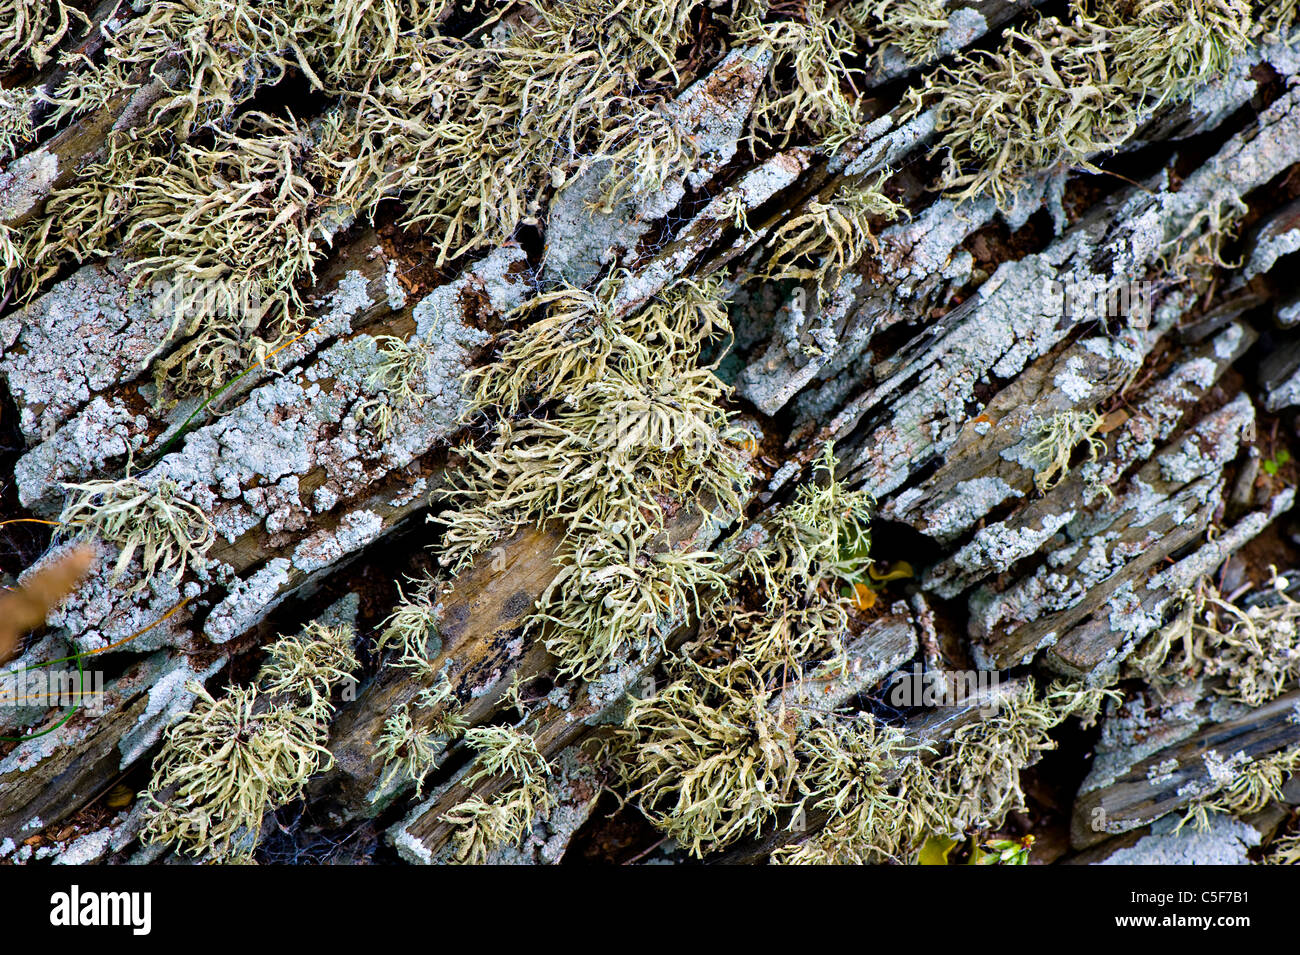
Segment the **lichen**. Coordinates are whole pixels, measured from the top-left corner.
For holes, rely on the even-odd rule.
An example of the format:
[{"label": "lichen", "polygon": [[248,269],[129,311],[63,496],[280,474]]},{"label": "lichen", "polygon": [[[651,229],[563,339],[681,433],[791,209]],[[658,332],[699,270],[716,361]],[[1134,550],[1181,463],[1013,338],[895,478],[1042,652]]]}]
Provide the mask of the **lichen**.
[{"label": "lichen", "polygon": [[478,795],[471,796],[443,815],[443,819],[455,827],[452,843],[455,863],[482,864],[490,851],[501,847],[518,845],[530,831],[537,816],[550,813],[553,796],[546,782],[552,771],[550,763],[542,756],[531,736],[513,726],[484,726],[466,730],[465,741],[477,753],[471,770],[461,782],[467,788],[488,777],[504,777],[509,780],[508,786],[488,800]]},{"label": "lichen", "polygon": [[1056,486],[1069,474],[1071,458],[1076,447],[1085,443],[1090,460],[1095,461],[1106,449],[1105,441],[1093,436],[1102,422],[1102,415],[1092,411],[1067,410],[1058,412],[1048,419],[1038,424],[1036,439],[1027,451],[1035,466],[1034,483],[1043,493]]},{"label": "lichen", "polygon": [[186,688],[197,697],[193,709],[171,727],[153,767],[154,776],[145,794],[150,813],[141,837],[146,841],[174,843],[185,852],[219,861],[249,861],[258,842],[264,813],[297,798],[309,778],[332,764],[333,758],[324,746],[333,707],[328,694],[358,666],[352,647],[352,627],[327,628],[313,623],[293,637],[282,637],[269,648],[267,661],[254,686],[234,686],[219,700],[194,681]]},{"label": "lichen", "polygon": [[117,481],[105,480],[66,485],[67,489],[75,493],[60,515],[60,523],[75,528],[83,528],[121,546],[113,578],[118,580],[138,550],[141,556],[145,578],[135,586],[142,589],[146,581],[170,572],[173,586],[180,583],[191,564],[203,564],[207,552],[216,540],[214,528],[203,509],[181,496],[175,483],[166,478],[146,484],[135,478],[125,478]]},{"label": "lichen", "polygon": [[1221,678],[1225,685],[1217,692],[1251,706],[1258,706],[1280,696],[1300,673],[1300,604],[1285,592],[1286,580],[1278,577],[1279,587],[1259,601],[1245,607],[1226,599],[1208,577],[1179,592],[1170,622],[1157,630],[1140,649],[1130,665],[1151,679],[1187,681],[1198,677]]}]

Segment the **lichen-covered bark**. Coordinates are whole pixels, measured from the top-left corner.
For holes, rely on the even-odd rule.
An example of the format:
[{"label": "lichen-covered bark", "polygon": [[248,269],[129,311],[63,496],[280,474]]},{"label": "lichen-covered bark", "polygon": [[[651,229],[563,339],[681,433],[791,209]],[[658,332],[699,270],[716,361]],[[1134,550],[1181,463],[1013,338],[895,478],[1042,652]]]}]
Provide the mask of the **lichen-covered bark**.
[{"label": "lichen-covered bark", "polygon": [[[644,621],[640,647],[581,681],[547,650],[537,606],[583,533],[549,516],[506,535],[452,576],[425,552],[440,541],[426,518],[462,505],[438,494],[477,466],[465,453],[513,426],[509,412],[477,404],[465,377],[520,333],[519,307],[557,288],[609,289],[608,328],[669,297],[677,282],[719,279],[729,301],[730,335],[693,356],[735,388],[727,407],[746,435],[736,456],[750,478],[739,513],[705,515],[703,502],[644,500],[670,517],[654,553],[714,553],[734,599],[762,605],[739,569],[754,540],[731,532],[768,526],[801,486],[817,486],[814,460],[834,441],[841,480],[874,496],[876,579],[821,582],[818,599],[851,602],[840,667],[789,660],[771,712],[851,712],[895,727],[929,766],[1028,688],[1111,688],[1089,777],[1072,798],[1071,861],[1241,861],[1282,819],[1224,811],[1201,841],[1171,830],[1174,818],[1213,799],[1227,779],[1300,747],[1294,683],[1258,706],[1231,699],[1222,673],[1179,683],[1138,663],[1196,599],[1266,590],[1268,566],[1292,555],[1295,408],[1300,405],[1300,299],[1291,274],[1300,245],[1300,212],[1293,183],[1300,158],[1300,57],[1295,39],[1262,37],[1206,85],[1141,114],[1124,146],[1089,157],[1104,173],[1058,165],[1025,177],[1010,203],[934,190],[944,129],[934,104],[902,100],[935,63],[1035,17],[1029,0],[953,2],[925,57],[877,40],[854,89],[857,124],[834,148],[802,133],[765,145],[754,131],[768,83],[791,72],[778,45],[700,46],[656,110],[682,137],[691,162],[610,201],[615,149],[554,168],[513,235],[444,262],[432,229],[392,223],[392,207],[332,209],[313,223],[327,234],[294,339],[218,393],[174,400],[161,367],[192,337],[168,310],[167,289],[132,281],[140,249],[114,247],[60,266],[33,294],[0,302],[0,377],[15,411],[15,454],[0,517],[57,521],[84,482],[125,481],[198,507],[215,540],[179,577],[146,574],[148,555],[91,532],[95,568],[5,669],[38,666],[79,651],[109,670],[102,715],[80,714],[46,735],[0,746],[0,861],[170,861],[168,850],[139,845],[145,810],[139,800],[91,826],[78,816],[126,772],[146,766],[201,684],[238,683],[267,643],[347,592],[362,644],[371,648],[404,594],[432,567],[434,623],[418,642],[423,667],[396,666],[392,648],[376,653],[328,719],[329,766],[304,790],[320,828],[381,833],[387,856],[421,864],[457,861],[458,807],[500,797],[515,781],[482,773],[463,730],[511,725],[525,712],[531,741],[550,768],[543,805],[515,844],[493,847],[489,863],[556,864],[577,833],[601,830],[596,801],[611,778],[600,749],[629,703],[661,690],[667,665],[701,633],[699,604],[661,640],[661,621]],[[0,172],[0,229],[21,230],[116,137],[151,122],[163,88],[155,79],[46,131]],[[869,253],[842,270],[767,272],[783,227],[876,180],[906,214],[870,223]],[[912,664],[997,676],[994,688],[952,707],[889,709],[888,680]],[[836,823],[824,810],[789,817],[710,856],[731,864],[800,856]],[[395,771],[383,755],[391,719],[401,711],[438,741],[426,779]],[[1133,287],[1149,309],[1074,321],[1068,296]],[[53,726],[61,714],[40,707],[0,709],[2,731],[20,735]],[[399,349],[423,357],[404,399],[385,377]],[[519,412],[549,422],[580,400],[577,388]],[[59,527],[45,555],[4,583],[18,585],[84,529]],[[409,168],[388,156],[386,199],[400,200]],[[29,77],[51,89],[67,75],[62,65]],[[680,858],[673,844],[636,848],[664,862]],[[78,48],[94,58],[104,40],[91,30]],[[906,778],[902,760],[880,778],[885,788]],[[508,17],[497,41],[524,28]],[[454,715],[459,733],[436,736]]]}]

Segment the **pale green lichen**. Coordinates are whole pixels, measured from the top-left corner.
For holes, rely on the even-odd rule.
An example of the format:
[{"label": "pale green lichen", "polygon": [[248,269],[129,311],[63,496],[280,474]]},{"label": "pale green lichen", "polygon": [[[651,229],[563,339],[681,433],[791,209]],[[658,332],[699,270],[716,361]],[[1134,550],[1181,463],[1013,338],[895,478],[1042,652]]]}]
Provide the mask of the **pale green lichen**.
[{"label": "pale green lichen", "polygon": [[1183,99],[1197,86],[1227,73],[1232,61],[1249,46],[1252,24],[1250,4],[1241,0],[1099,0],[1088,8],[1098,23],[1110,30],[1112,69],[1128,87],[1149,98],[1148,109],[1170,99]]},{"label": "pale green lichen", "polygon": [[621,655],[631,653],[642,659],[662,650],[673,631],[700,615],[701,607],[727,583],[715,554],[705,551],[684,551],[671,547],[656,548],[652,537],[637,540],[635,532],[625,528],[585,538],[568,549],[564,566],[539,598],[536,612],[528,619],[527,632],[541,634],[548,649],[560,660],[560,671],[590,680]]},{"label": "pale green lichen", "polygon": [[[378,789],[386,789],[396,780],[413,782],[417,797],[422,794],[424,783],[429,773],[438,767],[449,743],[461,735],[467,725],[454,709],[455,701],[449,681],[444,676],[432,687],[421,692],[413,703],[399,707],[390,714],[376,740],[374,758],[384,764],[385,770]],[[431,719],[418,714],[421,708],[435,713]]]},{"label": "pale green lichen", "polygon": [[1094,3],[1072,2],[1068,20],[1045,17],[1025,27],[1007,30],[997,50],[958,54],[952,66],[941,66],[926,79],[924,88],[908,91],[914,110],[933,106],[947,165],[940,185],[964,199],[988,192],[1002,208],[1009,208],[1027,176],[1063,165],[1097,172],[1093,158],[1113,150],[1130,138],[1143,118],[1166,103],[1185,98],[1196,86],[1226,73],[1232,60],[1245,50],[1252,27],[1248,7],[1240,0],[1195,0],[1189,4],[1169,0],[1100,0]]},{"label": "pale green lichen", "polygon": [[327,627],[319,623],[311,623],[296,635],[281,638],[271,645],[259,677],[259,684],[264,694],[286,698],[297,697],[296,708],[305,715],[320,722],[326,722],[332,710],[330,697],[333,689],[349,680],[358,663],[352,644],[354,634],[350,627]]},{"label": "pale green lichen", "polygon": [[849,490],[835,479],[836,457],[828,444],[814,462],[812,482],[800,486],[790,502],[777,510],[771,521],[759,528],[744,529],[732,540],[736,555],[736,582],[731,588],[752,592],[760,599],[753,605],[718,599],[707,604],[701,614],[699,644],[727,652],[759,668],[764,673],[783,672],[787,678],[798,674],[804,662],[840,656],[849,618],[870,566],[870,521],[875,504],[867,492]]},{"label": "pale green lichen", "polygon": [[165,288],[171,326],[158,343],[155,356],[180,339],[184,345],[154,365],[155,380],[167,379],[178,396],[205,392],[226,383],[231,372],[263,358],[291,334],[303,305],[296,288],[309,277],[325,246],[313,223],[318,194],[303,165],[312,148],[310,134],[292,121],[247,112],[230,131],[215,131],[209,144],[183,143],[160,156],[152,151],[160,145],[153,138],[111,138],[106,156],[70,183],[55,189],[39,218],[25,228],[25,258],[32,267],[25,280],[29,294],[59,270],[68,255],[80,261],[116,247],[128,257],[127,268],[137,284]]},{"label": "pale green lichen", "polygon": [[934,105],[946,166],[941,185],[963,200],[988,191],[1002,208],[1009,208],[1014,193],[1027,175],[1065,163],[1093,170],[1090,156],[1117,146],[1133,134],[1137,123],[1133,102],[1126,86],[1105,68],[1106,30],[1084,19],[1068,25],[1046,17],[1022,29],[1008,29],[998,50],[957,54],[952,66],[941,66],[926,78],[923,89],[912,88],[908,94],[916,109]]},{"label": "pale green lichen", "polygon": [[461,782],[468,789],[490,777],[506,777],[508,786],[489,799],[474,795],[461,802],[441,818],[456,828],[451,840],[454,861],[463,864],[483,864],[492,849],[518,845],[531,829],[535,818],[550,811],[552,798],[546,783],[552,772],[549,762],[541,755],[532,736],[515,727],[487,726],[467,730],[464,740],[477,754],[471,771]]},{"label": "pale green lichen", "polygon": [[851,7],[846,17],[857,33],[875,42],[878,47],[877,55],[883,54],[889,46],[895,47],[901,52],[909,64],[916,65],[934,58],[939,52],[940,41],[950,26],[944,0],[867,0]]},{"label": "pale green lichen", "polygon": [[181,496],[175,483],[164,478],[147,487],[139,478],[125,478],[118,480],[99,480],[64,486],[73,494],[60,514],[59,523],[93,534],[119,545],[120,551],[113,574],[115,580],[120,577],[138,553],[144,574],[137,587],[144,587],[151,578],[171,572],[172,584],[178,584],[192,564],[202,564],[206,554],[215,542],[215,528],[202,508]]},{"label": "pale green lichen", "polygon": [[770,278],[815,278],[822,287],[830,287],[865,256],[876,241],[870,226],[874,220],[893,221],[906,211],[904,206],[885,195],[881,187],[890,174],[886,171],[872,184],[853,182],[840,185],[829,201],[812,200],[804,209],[774,232],[767,244],[773,248],[767,269]]},{"label": "pale green lichen", "polygon": [[[1094,721],[1104,700],[1115,695],[1113,690],[1055,684],[1040,696],[1031,684],[1000,698],[998,711],[988,719],[959,728],[947,745],[900,753],[896,742],[888,748],[898,767],[886,784],[865,786],[854,780],[858,797],[832,804],[826,826],[811,837],[778,850],[772,861],[785,864],[861,864],[886,861],[911,861],[929,834],[956,835],[968,830],[997,829],[1012,810],[1025,808],[1020,772],[1056,745],[1048,734],[1068,718]],[[882,770],[876,767],[867,779],[881,780]]]},{"label": "pale green lichen", "polygon": [[233,687],[219,700],[195,682],[187,687],[196,697],[195,706],[167,731],[164,745],[153,766],[153,776],[147,793],[148,817],[142,836],[145,841],[173,843],[183,851],[220,862],[250,862],[266,813],[299,797],[308,779],[332,765],[333,759],[325,745],[332,709],[328,694],[358,666],[352,648],[354,633],[350,626],[328,627],[313,623],[297,636],[282,638],[270,647],[267,664],[252,687]]},{"label": "pale green lichen", "polygon": [[1178,596],[1177,610],[1172,619],[1147,639],[1129,665],[1148,679],[1164,682],[1185,682],[1199,677],[1218,678],[1226,685],[1217,688],[1220,694],[1256,707],[1280,696],[1300,675],[1300,604],[1285,592],[1286,579],[1276,578],[1282,586],[1253,605],[1244,607],[1223,597],[1210,579],[1205,578]]},{"label": "pale green lichen", "polygon": [[[1174,832],[1190,823],[1200,830],[1210,829],[1210,820],[1214,815],[1227,814],[1241,818],[1262,811],[1271,801],[1283,799],[1283,787],[1292,774],[1300,770],[1300,747],[1294,747],[1258,758],[1241,760],[1227,759],[1218,771],[1212,770],[1205,791],[1198,793],[1185,810]],[[1206,756],[1207,761],[1215,754],[1211,751]]]},{"label": "pale green lichen", "polygon": [[[768,82],[761,90],[751,118],[754,134],[781,146],[788,142],[801,124],[810,130],[828,151],[835,152],[861,128],[861,113],[853,87],[853,72],[846,63],[855,55],[854,28],[843,18],[828,13],[826,0],[807,0],[798,18],[771,18],[768,2],[752,2],[733,22],[733,34],[737,43],[772,50],[776,57]],[[786,68],[793,72],[794,82],[787,86],[777,79]]]},{"label": "pale green lichen", "polygon": [[45,66],[62,40],[82,27],[89,27],[90,21],[85,13],[63,0],[0,0],[0,74],[9,72],[21,57],[37,68]]},{"label": "pale green lichen", "polygon": [[471,467],[456,475],[447,496],[456,508],[438,519],[445,525],[444,561],[457,569],[488,545],[527,524],[555,521],[568,529],[616,530],[615,524],[630,528],[637,541],[663,530],[663,511],[643,506],[657,493],[679,502],[706,502],[719,509],[738,508],[737,488],[745,483],[739,457],[728,441],[728,417],[718,404],[726,389],[709,371],[676,369],[670,366],[644,369],[644,378],[615,372],[585,388],[581,399],[561,406],[552,417],[502,423],[500,436],[491,449],[464,448]]},{"label": "pale green lichen", "polygon": [[393,336],[381,336],[375,339],[379,358],[366,380],[369,388],[389,394],[399,406],[421,405],[428,396],[425,391],[430,355],[430,346],[418,341],[409,341]]},{"label": "pale green lichen", "polygon": [[[538,4],[530,15],[501,22],[486,43],[441,36],[437,26],[445,5],[396,0],[343,6],[331,0],[273,0],[267,3],[162,0],[111,32],[103,59],[79,61],[52,95],[52,123],[107,108],[149,81],[162,87],[162,96],[148,98],[135,129],[112,132],[100,159],[54,190],[46,205],[21,231],[29,269],[15,269],[31,296],[67,262],[122,249],[139,282],[195,280],[254,295],[259,306],[187,308],[162,346],[183,345],[156,365],[155,378],[181,397],[224,385],[230,371],[261,359],[295,333],[303,286],[311,285],[313,265],[340,224],[401,193],[408,223],[438,237],[437,263],[508,239],[521,222],[534,219],[540,201],[592,157],[612,158],[619,169],[610,189],[646,192],[694,149],[667,120],[654,94],[671,88],[659,71],[673,68],[696,1],[679,0],[666,5]],[[262,89],[274,85],[293,72],[332,101],[311,128],[289,116],[274,118],[240,109]],[[394,409],[373,407],[372,419],[392,425]]]},{"label": "pale green lichen", "polygon": [[1263,864],[1280,865],[1300,865],[1300,833],[1293,832],[1276,838],[1269,846],[1262,859]]},{"label": "pale green lichen", "polygon": [[519,333],[509,336],[494,361],[469,373],[476,408],[494,407],[513,416],[527,397],[540,401],[562,398],[572,402],[585,388],[606,378],[614,370],[633,378],[647,377],[657,367],[694,359],[705,345],[730,332],[720,281],[716,279],[696,280],[682,279],[641,308],[627,316],[616,309],[616,298],[623,279],[618,276],[603,281],[592,291],[566,287],[533,297],[509,317],[515,321],[532,319]]},{"label": "pale green lichen", "polygon": [[[17,89],[0,89],[0,163],[17,153],[19,148],[34,138],[33,110],[38,99],[32,91]],[[0,266],[6,270],[11,266],[1,257]]]},{"label": "pale green lichen", "polygon": [[768,693],[763,677],[751,667],[735,664],[718,672],[696,671],[693,678],[678,679],[650,698],[630,701],[627,716],[608,755],[614,759],[617,775],[647,819],[698,856],[774,825],[781,811],[793,805],[798,764],[795,753],[795,714],[772,711],[767,705]]},{"label": "pale green lichen", "polygon": [[398,602],[392,614],[383,622],[380,636],[376,643],[376,650],[396,648],[398,653],[395,665],[419,670],[430,667],[429,648],[430,641],[435,635],[439,616],[438,603],[443,583],[432,576],[418,580],[412,594],[406,595],[398,584]]},{"label": "pale green lichen", "polygon": [[1084,444],[1090,460],[1095,461],[1106,449],[1105,442],[1094,435],[1104,419],[1096,412],[1070,409],[1056,413],[1036,426],[1034,443],[1030,445],[1027,452],[1035,470],[1034,482],[1041,492],[1049,491],[1069,475],[1071,458],[1079,445]]}]

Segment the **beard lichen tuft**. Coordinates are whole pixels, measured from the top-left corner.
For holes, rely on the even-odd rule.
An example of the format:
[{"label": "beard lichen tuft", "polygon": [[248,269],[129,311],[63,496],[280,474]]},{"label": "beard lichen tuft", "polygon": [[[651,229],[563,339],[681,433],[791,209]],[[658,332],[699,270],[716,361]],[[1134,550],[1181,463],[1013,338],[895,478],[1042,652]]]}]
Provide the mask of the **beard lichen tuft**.
[{"label": "beard lichen tuft", "polygon": [[1300,747],[1292,747],[1260,757],[1250,758],[1239,752],[1225,758],[1212,749],[1203,754],[1209,777],[1187,807],[1174,831],[1178,831],[1189,824],[1200,830],[1209,830],[1213,816],[1224,814],[1242,818],[1258,813],[1275,800],[1284,801],[1283,786],[1300,768]]},{"label": "beard lichen tuft", "polygon": [[[35,93],[19,88],[12,89],[0,89],[0,163],[5,163],[17,153],[19,149],[35,138],[35,127],[33,121],[33,113],[38,100]],[[0,257],[0,276],[13,266]]]},{"label": "beard lichen tuft", "polygon": [[173,586],[180,583],[191,564],[201,564],[215,542],[215,531],[204,509],[181,496],[177,484],[165,478],[147,484],[137,477],[63,485],[72,494],[59,517],[60,524],[82,529],[120,546],[120,553],[113,572],[114,579],[120,578],[133,558],[139,553],[143,574],[136,588],[143,588],[158,575],[170,573]]},{"label": "beard lichen tuft", "polygon": [[1090,460],[1095,461],[1106,449],[1105,442],[1094,435],[1104,420],[1101,415],[1093,411],[1065,410],[1056,413],[1047,419],[1036,423],[1034,440],[1027,452],[1035,470],[1034,483],[1041,492],[1047,492],[1064,480],[1070,471],[1070,461],[1075,449],[1081,444],[1085,445]]},{"label": "beard lichen tuft", "polygon": [[1007,29],[997,49],[956,54],[951,65],[940,66],[925,79],[924,88],[907,92],[914,110],[933,107],[946,167],[939,186],[963,200],[990,194],[1001,208],[1009,209],[1027,177],[1063,166],[1098,172],[1093,160],[1117,149],[1131,137],[1141,123],[1162,107],[1185,99],[1198,86],[1227,74],[1234,59],[1246,51],[1255,28],[1248,5],[1240,0],[1098,0],[1092,3],[1072,0],[1065,19],[1045,16],[1023,28]]},{"label": "beard lichen tuft", "polygon": [[909,65],[917,65],[933,59],[939,52],[940,41],[950,26],[944,0],[865,0],[850,7],[846,15],[856,32],[876,44],[878,59],[891,47],[901,52]]},{"label": "beard lichen tuft", "polygon": [[780,226],[767,242],[773,248],[767,269],[770,278],[816,279],[822,289],[831,287],[865,256],[877,242],[870,226],[874,220],[894,221],[906,211],[905,207],[884,194],[882,186],[891,173],[884,171],[872,185],[859,181],[846,183],[838,187],[828,203],[814,198],[802,212]]},{"label": "beard lichen tuft", "polygon": [[[731,29],[737,44],[772,50],[775,62],[766,85],[761,89],[751,117],[752,136],[779,147],[787,144],[802,127],[808,130],[821,147],[833,154],[859,131],[862,121],[853,70],[848,64],[855,54],[855,32],[847,17],[829,12],[826,0],[807,0],[797,18],[773,18],[768,0],[753,0],[737,15]],[[794,81],[788,85],[777,79],[786,69],[793,73]]]},{"label": "beard lichen tuft", "polygon": [[[376,741],[374,758],[384,764],[385,771],[377,789],[386,790],[395,783],[402,785],[413,783],[417,797],[421,795],[427,775],[438,767],[449,744],[462,735],[467,725],[455,709],[457,703],[449,680],[443,672],[432,686],[425,688],[409,703],[399,706],[390,713]],[[421,715],[417,722],[417,710],[426,710],[433,714],[432,719]]]},{"label": "beard lichen tuft", "polygon": [[0,76],[9,72],[23,59],[39,70],[52,59],[55,50],[65,38],[90,25],[90,20],[85,13],[63,0],[0,0]]},{"label": "beard lichen tuft", "polygon": [[461,782],[467,789],[490,777],[505,777],[507,786],[488,799],[474,794],[443,815],[443,820],[456,828],[451,841],[454,862],[464,864],[483,864],[493,849],[518,845],[529,832],[538,816],[550,812],[554,801],[546,783],[552,772],[551,764],[541,755],[533,738],[518,728],[506,726],[484,726],[465,731],[465,743],[477,753],[470,771]]},{"label": "beard lichen tuft", "polygon": [[1153,683],[1184,683],[1201,677],[1214,680],[1217,693],[1255,708],[1282,695],[1300,675],[1300,603],[1286,593],[1286,578],[1276,577],[1280,585],[1247,607],[1226,598],[1208,577],[1178,595],[1177,609],[1171,620],[1149,637],[1130,661],[1131,669]]},{"label": "beard lichen tuft", "polygon": [[354,632],[350,626],[328,627],[314,623],[295,636],[281,638],[269,648],[267,662],[254,685],[232,687],[218,700],[195,681],[187,686],[196,698],[193,708],[167,730],[162,749],[154,763],[152,780],[144,796],[148,809],[143,841],[175,844],[181,851],[217,862],[251,862],[266,813],[299,797],[308,779],[332,765],[333,759],[325,745],[332,708],[330,693],[358,666],[352,647]]}]

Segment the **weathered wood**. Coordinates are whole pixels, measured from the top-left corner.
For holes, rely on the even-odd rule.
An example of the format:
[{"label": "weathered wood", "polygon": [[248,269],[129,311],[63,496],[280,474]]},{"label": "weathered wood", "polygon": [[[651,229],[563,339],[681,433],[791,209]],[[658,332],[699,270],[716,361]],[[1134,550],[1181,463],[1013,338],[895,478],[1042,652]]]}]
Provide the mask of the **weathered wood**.
[{"label": "weathered wood", "polygon": [[1252,761],[1300,744],[1300,726],[1293,720],[1300,690],[1285,695],[1261,707],[1226,719],[1210,717],[1208,704],[1202,708],[1208,723],[1187,738],[1148,755],[1138,748],[1133,763],[1111,772],[1105,786],[1089,789],[1088,781],[1075,803],[1071,826],[1071,843],[1078,848],[1090,846],[1111,833],[1124,832],[1186,807],[1193,799],[1218,787],[1228,760],[1245,758]]},{"label": "weathered wood", "polygon": [[[916,654],[917,643],[916,630],[906,616],[893,615],[871,622],[846,645],[846,674],[831,673],[826,679],[812,678],[788,689],[781,697],[791,707],[837,708],[857,693],[871,688],[890,672]],[[532,734],[544,756],[562,758],[562,753],[578,751],[580,740],[609,718],[610,710],[618,705],[628,691],[645,692],[644,686],[638,687],[651,668],[640,666],[620,675],[618,684],[596,688],[581,687],[565,707],[552,704],[533,718],[538,727]],[[389,839],[405,853],[427,862],[446,854],[444,848],[455,829],[442,818],[463,800],[474,794],[488,799],[502,788],[501,779],[488,779],[471,789],[453,780],[416,807],[405,820],[389,832]]]},{"label": "weathered wood", "polygon": [[[178,344],[147,290],[131,290],[124,262],[93,262],[0,317],[0,367],[28,446],[13,473],[24,514],[57,516],[67,482],[120,476],[130,458],[144,483],[171,480],[214,521],[219,541],[182,582],[143,581],[138,557],[120,581],[109,576],[118,548],[97,542],[98,571],[15,665],[41,665],[72,647],[98,651],[185,608],[112,652],[125,672],[108,683],[108,711],[0,753],[0,843],[62,826],[156,745],[163,727],[189,705],[185,678],[212,679],[276,609],[374,555],[415,519],[460,460],[447,449],[467,423],[460,374],[487,354],[502,323],[539,286],[584,285],[624,268],[613,315],[626,316],[681,278],[721,274],[737,288],[729,376],[756,442],[751,464],[757,478],[741,520],[761,522],[829,439],[838,441],[844,477],[878,497],[880,521],[917,532],[938,555],[906,589],[944,600],[979,668],[1108,683],[1131,651],[1167,617],[1179,594],[1255,539],[1292,506],[1294,493],[1259,478],[1258,426],[1300,401],[1287,257],[1300,248],[1300,207],[1273,194],[1300,160],[1300,95],[1287,84],[1298,63],[1286,42],[1248,51],[1219,81],[1143,120],[1127,151],[1187,141],[1186,157],[1135,184],[1077,187],[1063,168],[1032,178],[1009,211],[984,198],[960,205],[929,193],[935,114],[907,117],[898,92],[928,69],[885,50],[864,72],[863,127],[834,154],[799,143],[769,154],[746,149],[747,119],[774,55],[760,48],[727,51],[664,107],[688,128],[701,161],[666,178],[663,190],[593,210],[607,161],[586,165],[537,212],[541,246],[522,236],[413,295],[399,284],[406,238],[357,229],[321,263],[303,337],[234,386],[183,438],[168,444],[199,400],[155,408],[149,372]],[[657,657],[617,663],[589,683],[557,679],[557,663],[524,624],[556,572],[561,530],[547,525],[502,540],[442,592],[430,668],[449,679],[458,716],[474,727],[502,721],[512,681],[557,686],[530,714],[530,735],[558,770],[549,785],[557,807],[493,862],[555,863],[589,817],[602,780],[582,747],[654,673]],[[1178,713],[1163,709],[1149,720],[1153,738],[1103,756],[1074,806],[1074,845],[1086,849],[1124,828],[1106,854],[1121,853],[1158,833],[1152,822],[1185,806],[1205,778],[1207,752],[1273,753],[1296,741],[1281,699],[1250,713],[1227,713],[1197,684]],[[496,777],[465,786],[465,744],[449,743],[424,798],[411,800],[411,780],[386,777],[376,744],[389,717],[429,685],[429,675],[383,663],[330,724],[334,768],[311,782],[306,799],[338,825],[372,824],[408,862],[448,862],[453,831],[443,816],[471,794],[489,799],[507,783]],[[873,251],[830,287],[751,281],[779,227],[849,184],[884,173],[911,215],[879,228]],[[155,81],[56,132],[0,175],[0,224],[20,228],[118,130],[130,130],[162,92]],[[919,652],[917,625],[897,606],[850,640],[851,670],[785,689],[787,706],[846,707]],[[397,410],[393,432],[380,435],[366,414],[381,335],[426,344],[434,353],[425,403]],[[1169,287],[1170,262],[1204,235],[1207,209],[1253,215],[1220,284]],[[1115,315],[1081,333],[1066,311],[1064,290],[1154,281],[1151,322]],[[1044,482],[1033,449],[1052,417],[1100,413],[1103,451],[1077,447],[1060,482]],[[939,54],[982,42],[1038,5],[1028,0],[953,2]],[[106,827],[53,840],[73,859],[128,852],[139,818],[127,812]],[[912,742],[941,742],[979,718],[980,699],[906,723]],[[718,859],[753,863],[820,828],[816,817],[801,834],[779,829]],[[712,548],[718,530],[681,511],[670,536]],[[6,729],[40,730],[58,717],[34,707],[2,715]],[[1172,758],[1178,782],[1153,790],[1145,771]],[[1220,125],[1250,104],[1259,120],[1227,136]],[[1100,808],[1112,828],[1082,828]]]}]

